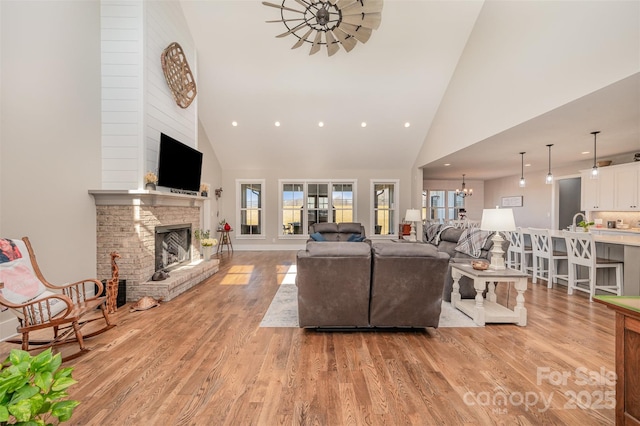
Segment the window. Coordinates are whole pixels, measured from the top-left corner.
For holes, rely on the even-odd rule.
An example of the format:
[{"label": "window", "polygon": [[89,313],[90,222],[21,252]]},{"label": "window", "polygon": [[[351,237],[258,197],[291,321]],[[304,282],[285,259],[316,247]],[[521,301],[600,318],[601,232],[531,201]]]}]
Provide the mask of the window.
[{"label": "window", "polygon": [[304,183],[289,183],[282,186],[282,205],[283,227],[283,234],[302,234],[303,228],[302,229],[304,208]]},{"label": "window", "polygon": [[344,222],[353,222],[354,215],[353,214],[353,184],[347,184],[337,183],[332,185],[333,221],[337,223]]},{"label": "window", "polygon": [[315,223],[325,223],[329,221],[329,207],[328,184],[324,183],[310,183],[306,185],[308,189],[307,196],[307,208],[308,226]]},{"label": "window", "polygon": [[287,181],[281,180],[280,184],[281,192],[281,226],[280,235],[308,235],[308,229],[311,224],[331,222],[353,222],[355,215],[353,202],[355,182],[347,182]]},{"label": "window", "polygon": [[396,179],[395,181],[383,182],[372,181],[372,197],[373,203],[372,210],[373,218],[372,222],[374,227],[373,232],[374,235],[396,235],[398,223],[397,201],[396,196],[399,183]]},{"label": "window", "polygon": [[429,205],[429,220],[444,223],[450,220],[455,220],[459,218],[459,210],[464,208],[464,198],[456,196],[455,191],[445,190],[429,190],[427,193]]},{"label": "window", "polygon": [[239,199],[240,205],[238,210],[240,217],[239,216],[240,229],[239,236],[263,236],[264,217],[263,212],[264,186],[264,181],[237,181],[237,185],[239,193]]}]

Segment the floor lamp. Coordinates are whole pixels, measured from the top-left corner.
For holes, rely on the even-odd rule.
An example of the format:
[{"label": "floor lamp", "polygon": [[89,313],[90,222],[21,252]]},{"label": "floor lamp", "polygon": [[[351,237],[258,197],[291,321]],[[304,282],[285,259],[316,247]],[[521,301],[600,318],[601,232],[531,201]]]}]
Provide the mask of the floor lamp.
[{"label": "floor lamp", "polygon": [[489,268],[495,270],[502,270],[506,269],[504,255],[504,251],[501,244],[505,241],[500,234],[501,231],[515,231],[516,229],[513,213],[512,209],[497,209],[484,209],[481,222],[480,229],[486,231],[495,232],[492,238],[493,246],[491,252],[491,263]]},{"label": "floor lamp", "polygon": [[411,229],[410,233],[409,240],[413,242],[417,241],[416,236],[416,232],[415,223],[422,220],[422,216],[420,210],[416,209],[407,209],[405,216],[405,221],[411,223]]}]

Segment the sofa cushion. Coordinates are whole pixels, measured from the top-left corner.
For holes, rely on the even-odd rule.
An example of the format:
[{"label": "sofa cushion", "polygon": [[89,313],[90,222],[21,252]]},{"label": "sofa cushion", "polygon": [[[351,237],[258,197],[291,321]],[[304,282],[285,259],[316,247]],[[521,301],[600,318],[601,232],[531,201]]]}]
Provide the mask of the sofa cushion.
[{"label": "sofa cushion", "polygon": [[475,258],[480,258],[483,249],[492,233],[475,228],[466,228],[463,232],[455,249],[457,251]]},{"label": "sofa cushion", "polygon": [[335,233],[339,232],[338,229],[338,224],[334,223],[316,223],[311,226],[313,226],[313,230],[314,232],[325,233]]},{"label": "sofa cushion", "polygon": [[450,228],[453,228],[453,226],[444,224],[430,224],[425,228],[424,237],[423,241],[436,245],[438,245],[440,241],[441,235],[444,231]]},{"label": "sofa cushion", "polygon": [[347,222],[345,223],[341,223],[337,224],[338,230],[338,232],[342,233],[353,234],[362,234],[363,232],[362,225],[359,223]]},{"label": "sofa cushion", "polygon": [[310,235],[310,237],[315,241],[326,241],[326,239],[320,232],[316,232]]},{"label": "sofa cushion", "polygon": [[348,257],[358,256],[371,257],[371,248],[369,244],[365,242],[319,242],[311,241],[307,243],[306,251],[307,251],[309,257]]},{"label": "sofa cushion", "polygon": [[418,256],[423,257],[450,258],[447,254],[439,251],[434,245],[427,244],[413,243],[380,242],[379,242],[373,244],[374,255],[389,257],[414,257]]}]

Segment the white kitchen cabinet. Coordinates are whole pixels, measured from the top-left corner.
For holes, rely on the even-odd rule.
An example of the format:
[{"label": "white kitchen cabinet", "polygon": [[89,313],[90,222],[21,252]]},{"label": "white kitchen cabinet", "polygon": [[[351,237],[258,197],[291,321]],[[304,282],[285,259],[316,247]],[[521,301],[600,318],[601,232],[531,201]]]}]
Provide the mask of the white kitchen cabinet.
[{"label": "white kitchen cabinet", "polygon": [[591,169],[587,170],[581,171],[581,187],[582,191],[581,198],[581,209],[587,211],[610,211],[615,210],[615,173],[613,169],[609,168],[600,168],[598,179],[591,179]]},{"label": "white kitchen cabinet", "polygon": [[639,200],[640,194],[640,164],[636,163],[632,163],[619,166],[614,169],[615,173],[615,210],[620,211],[640,211],[640,205]]}]

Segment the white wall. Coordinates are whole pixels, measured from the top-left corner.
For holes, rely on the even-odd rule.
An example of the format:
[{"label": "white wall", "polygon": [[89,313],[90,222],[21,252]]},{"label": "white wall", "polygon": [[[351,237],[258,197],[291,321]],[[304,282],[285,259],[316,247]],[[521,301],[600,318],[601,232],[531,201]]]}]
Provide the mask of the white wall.
[{"label": "white wall", "polygon": [[184,109],[176,104],[165,80],[160,61],[161,52],[172,42],[179,42],[197,82],[195,47],[180,6],[177,1],[142,1],[102,0],[101,7],[102,88],[103,92],[102,113],[103,124],[102,151],[103,189],[136,189],[144,187],[143,176],[148,171],[157,171],[160,132],[164,133],[194,148],[198,148],[197,137],[197,97],[188,108]]},{"label": "white wall", "polygon": [[144,85],[145,93],[144,98],[145,140],[145,168],[143,175],[147,171],[157,171],[160,132],[162,132],[194,148],[199,149],[198,134],[198,95],[188,107],[184,109],[177,105],[165,79],[160,60],[161,54],[166,47],[173,42],[179,43],[182,48],[197,85],[199,80],[197,74],[197,60],[195,50],[195,45],[190,33],[179,2],[175,1],[145,1],[144,6],[144,32],[145,36],[144,65]]},{"label": "white wall", "polygon": [[356,220],[364,225],[368,236],[372,238],[370,213],[371,197],[369,193],[371,179],[400,179],[399,211],[400,218],[404,217],[405,210],[411,207],[411,183],[409,170],[371,170],[365,169],[316,171],[299,168],[292,168],[287,170],[235,170],[223,169],[223,184],[224,192],[221,201],[221,208],[220,219],[224,218],[235,228],[239,228],[236,223],[236,210],[237,194],[235,194],[235,179],[265,179],[266,202],[264,207],[266,235],[264,239],[239,240],[232,234],[234,248],[242,250],[259,249],[297,249],[302,247],[307,240],[278,239],[278,235],[283,226],[279,221],[279,190],[278,179],[298,179],[302,180],[321,179],[353,179],[357,180],[356,205]]},{"label": "white wall", "polygon": [[0,98],[2,112],[0,158],[0,236],[14,238],[29,236],[35,249],[42,271],[49,281],[58,284],[96,276],[96,216],[94,202],[87,190],[100,186],[100,15],[99,2],[55,1],[4,1],[0,2],[1,16],[1,74],[3,83]]},{"label": "white wall", "polygon": [[414,166],[419,167],[537,116],[640,71],[640,1],[585,1],[555,2],[537,1],[529,2],[508,0],[485,2],[465,49]]},{"label": "white wall", "polygon": [[[222,199],[216,200],[215,193],[215,189],[222,186],[222,170],[218,159],[213,149],[207,134],[200,123],[198,133],[198,148],[203,154],[203,164],[202,169],[201,182],[209,184],[209,200],[205,202],[202,211],[202,228],[212,230],[216,229],[217,224],[219,220],[218,215],[221,205]],[[223,192],[223,196],[228,194]]]}]

